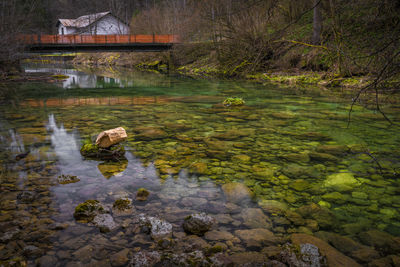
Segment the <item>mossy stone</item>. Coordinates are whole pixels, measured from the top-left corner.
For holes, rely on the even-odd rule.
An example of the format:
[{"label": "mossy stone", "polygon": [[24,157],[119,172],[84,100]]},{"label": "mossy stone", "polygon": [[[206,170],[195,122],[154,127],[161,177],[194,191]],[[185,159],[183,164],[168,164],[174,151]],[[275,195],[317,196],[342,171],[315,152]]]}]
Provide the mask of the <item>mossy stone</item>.
[{"label": "mossy stone", "polygon": [[147,189],[143,188],[139,188],[136,195],[136,200],[143,201],[147,200],[148,197],[150,193]]},{"label": "mossy stone", "polygon": [[94,218],[96,215],[100,214],[105,213],[105,211],[103,207],[98,200],[88,200],[84,202],[75,207],[74,218],[79,221],[86,222],[91,222]]},{"label": "mossy stone", "polygon": [[114,208],[118,209],[119,210],[124,210],[132,208],[131,203],[131,201],[130,200],[125,198],[120,198],[122,199],[118,199],[114,202],[113,207]]},{"label": "mossy stone", "polygon": [[242,98],[236,97],[228,97],[230,98],[226,98],[223,102],[223,105],[228,106],[240,106],[245,104],[245,102]]},{"label": "mossy stone", "polygon": [[82,156],[89,158],[95,158],[105,160],[113,160],[120,159],[124,158],[125,152],[125,150],[123,146],[119,144],[106,149],[107,148],[101,148],[98,146],[94,144],[90,143],[86,143],[81,147],[80,152]]}]

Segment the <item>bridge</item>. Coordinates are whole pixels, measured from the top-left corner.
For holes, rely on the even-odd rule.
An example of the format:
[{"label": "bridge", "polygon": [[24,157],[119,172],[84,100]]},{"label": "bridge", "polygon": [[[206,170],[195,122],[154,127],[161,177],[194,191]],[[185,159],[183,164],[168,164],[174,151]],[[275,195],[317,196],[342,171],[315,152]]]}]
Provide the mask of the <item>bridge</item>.
[{"label": "bridge", "polygon": [[107,52],[130,51],[135,51],[150,52],[163,51],[171,49],[173,45],[179,43],[179,36],[175,35],[158,35],[152,34],[154,35],[22,35],[18,38],[25,46],[25,51],[33,53],[60,52]]}]

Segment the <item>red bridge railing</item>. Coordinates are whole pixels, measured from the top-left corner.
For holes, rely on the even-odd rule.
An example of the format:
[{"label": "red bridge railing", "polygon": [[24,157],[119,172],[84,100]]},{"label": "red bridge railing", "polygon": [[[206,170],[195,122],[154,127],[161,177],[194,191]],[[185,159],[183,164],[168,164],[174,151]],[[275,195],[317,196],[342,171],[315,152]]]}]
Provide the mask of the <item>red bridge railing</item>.
[{"label": "red bridge railing", "polygon": [[33,35],[21,35],[20,40],[26,44],[36,44],[34,45],[43,44],[120,44],[143,43],[163,43],[168,44],[179,43],[179,35],[37,35],[31,34]]}]

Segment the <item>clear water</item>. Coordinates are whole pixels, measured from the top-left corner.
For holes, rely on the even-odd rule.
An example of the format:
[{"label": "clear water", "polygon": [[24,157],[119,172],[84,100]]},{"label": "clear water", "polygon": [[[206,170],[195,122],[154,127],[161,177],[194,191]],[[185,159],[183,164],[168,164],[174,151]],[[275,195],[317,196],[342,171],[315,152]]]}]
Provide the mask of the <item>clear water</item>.
[{"label": "clear water", "polygon": [[[349,100],[340,96],[340,92],[330,93],[317,89],[305,92],[300,88],[281,88],[272,84],[261,85],[245,82],[193,80],[188,78],[110,69],[77,69],[49,66],[26,66],[27,72],[43,71],[69,75],[68,79],[55,85],[28,83],[7,85],[7,98],[0,107],[1,180],[0,235],[0,261],[13,258],[29,245],[37,246],[57,265],[105,262],[115,253],[125,248],[136,250],[160,250],[147,234],[135,232],[130,225],[138,213],[160,217],[172,223],[177,251],[180,245],[189,242],[181,226],[184,218],[191,213],[202,211],[214,216],[219,221],[212,232],[231,233],[232,237],[205,236],[201,238],[211,246],[219,242],[227,244],[227,254],[246,251],[262,251],[264,245],[250,245],[234,235],[238,229],[266,228],[282,239],[293,233],[305,233],[318,235],[322,231],[348,237],[361,245],[374,246],[361,237],[364,232],[375,229],[389,234],[395,243],[400,235],[400,194],[399,105],[384,106],[386,113],[396,124],[391,126],[379,115],[359,106],[355,107],[351,124],[347,127]],[[136,191],[143,186],[151,192],[149,197],[145,202],[134,201],[134,213],[128,216],[114,216],[114,220],[122,227],[103,235],[96,227],[76,222],[73,217],[74,208],[85,200],[94,199],[111,208],[115,200],[122,197],[135,198]],[[126,160],[118,162],[108,162],[85,159],[78,152],[84,141],[104,130],[122,126],[128,132]],[[231,182],[243,183],[253,193],[236,203],[221,187]],[[313,203],[328,213],[332,219],[327,222],[314,214],[305,214],[304,209]],[[224,98],[233,96],[243,97],[247,104],[242,107],[225,107],[221,105]],[[65,185],[57,183],[57,177],[63,175],[77,175],[79,182]],[[397,253],[395,245],[388,248],[375,247],[382,257]],[[285,210],[278,215],[264,206],[272,200]],[[33,264],[42,255],[28,255],[28,264]],[[69,224],[59,231],[54,229],[55,223]],[[301,214],[296,220],[289,216],[290,212]],[[27,157],[17,160],[16,156],[27,152]],[[88,245],[92,246],[89,255],[85,252]]]}]

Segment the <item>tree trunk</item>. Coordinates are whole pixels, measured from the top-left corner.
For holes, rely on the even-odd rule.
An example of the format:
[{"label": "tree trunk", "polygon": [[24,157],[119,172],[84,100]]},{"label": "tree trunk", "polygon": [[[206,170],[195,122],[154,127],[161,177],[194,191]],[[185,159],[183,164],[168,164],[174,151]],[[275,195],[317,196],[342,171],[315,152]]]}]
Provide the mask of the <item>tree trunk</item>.
[{"label": "tree trunk", "polygon": [[313,28],[312,43],[317,45],[320,44],[321,41],[320,36],[321,38],[322,24],[321,4],[321,0],[313,0],[314,9],[313,10]]}]

